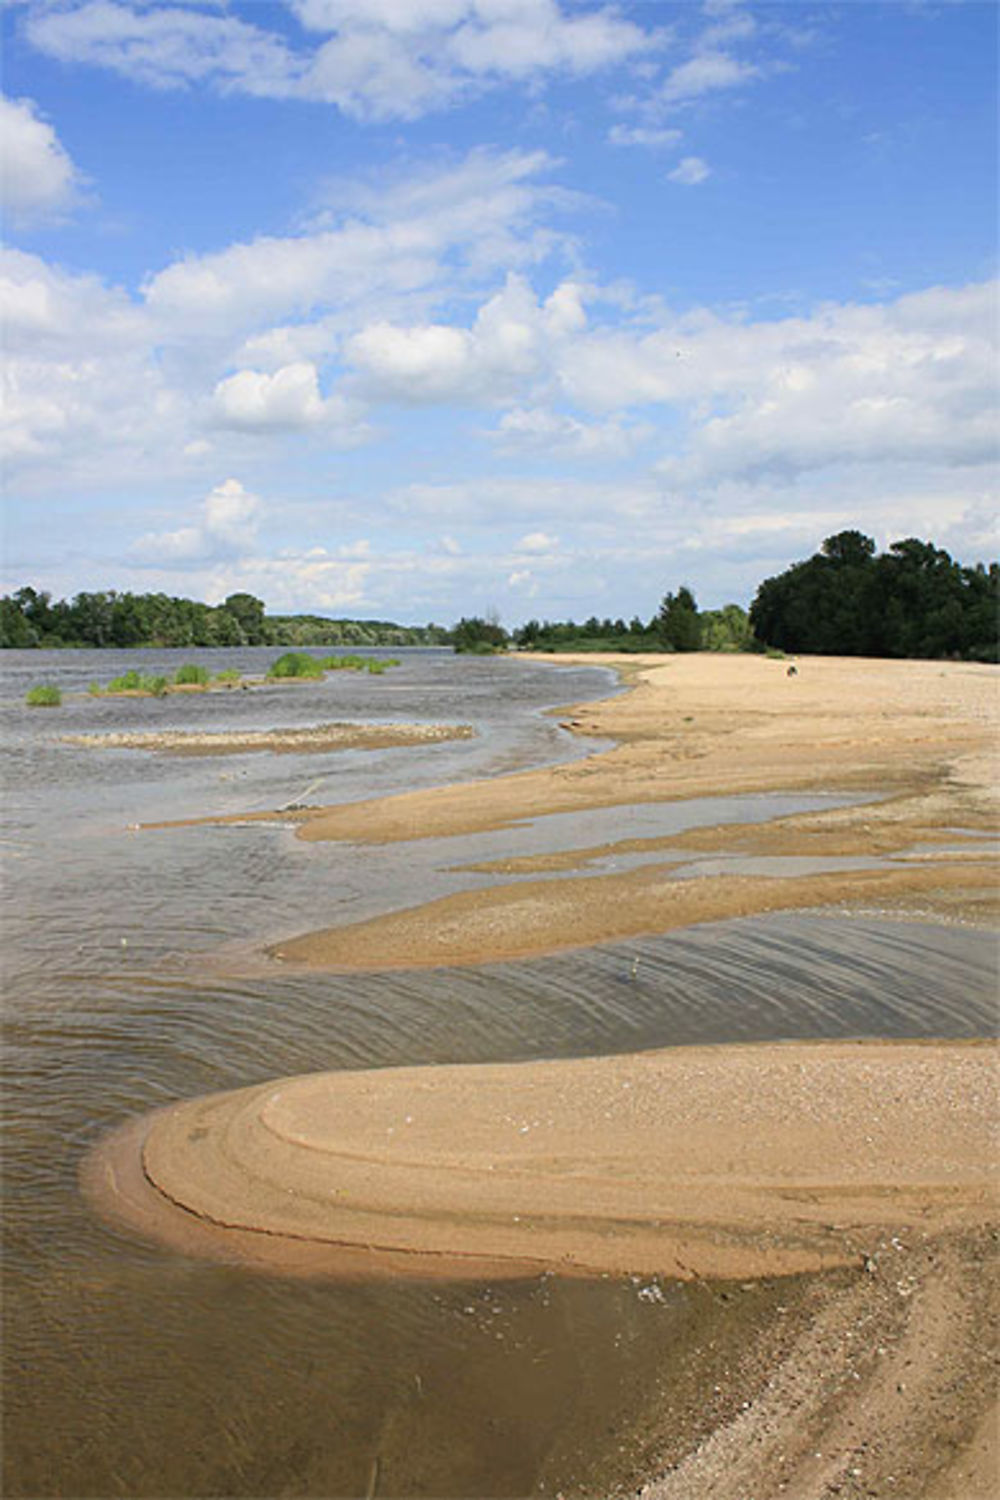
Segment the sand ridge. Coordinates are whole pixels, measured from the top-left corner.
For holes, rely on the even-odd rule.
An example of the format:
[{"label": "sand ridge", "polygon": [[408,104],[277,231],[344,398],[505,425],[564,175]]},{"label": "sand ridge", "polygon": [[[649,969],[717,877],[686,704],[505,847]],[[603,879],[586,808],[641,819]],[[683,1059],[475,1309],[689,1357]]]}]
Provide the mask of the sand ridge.
[{"label": "sand ridge", "polygon": [[[996,1049],[990,1044],[899,1043],[716,1046],[536,1063],[439,1066],[307,1075],[181,1103],[152,1117],[141,1136],[142,1173],[182,1239],[188,1218],[255,1239],[254,1257],[278,1267],[311,1251],[310,1267],[337,1273],[362,1250],[394,1253],[396,1268],[421,1276],[433,1260],[436,1272],[529,1274],[541,1268],[576,1274],[656,1273],[683,1278],[783,1274],[855,1262],[884,1225],[953,1228],[987,1223],[995,1206]],[[119,1153],[112,1146],[93,1179],[111,1189]]]}]

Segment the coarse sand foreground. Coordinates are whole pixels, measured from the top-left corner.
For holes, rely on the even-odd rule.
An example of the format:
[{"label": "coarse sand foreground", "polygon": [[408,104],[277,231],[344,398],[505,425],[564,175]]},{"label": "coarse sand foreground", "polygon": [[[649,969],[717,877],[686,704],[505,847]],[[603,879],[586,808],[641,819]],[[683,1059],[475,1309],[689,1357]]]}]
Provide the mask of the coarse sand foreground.
[{"label": "coarse sand foreground", "polygon": [[682,1279],[774,1275],[858,1262],[886,1229],[956,1230],[990,1223],[995,1209],[996,1052],[993,1044],[831,1043],[677,1049],[631,1055],[513,1064],[461,1065],[308,1075],[180,1103],[157,1113],[101,1147],[88,1166],[88,1189],[109,1208],[183,1247],[306,1272],[471,1275],[654,1273]]}]

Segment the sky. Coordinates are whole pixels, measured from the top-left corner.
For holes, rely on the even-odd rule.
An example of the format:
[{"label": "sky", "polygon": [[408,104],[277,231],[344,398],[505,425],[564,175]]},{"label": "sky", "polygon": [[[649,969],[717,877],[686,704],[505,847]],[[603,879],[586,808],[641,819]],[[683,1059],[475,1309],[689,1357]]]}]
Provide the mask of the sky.
[{"label": "sky", "polygon": [[997,556],[997,6],[956,0],[685,2],[578,0],[0,0],[4,61],[1,107],[4,500],[0,592],[30,584],[63,598],[91,588],[165,592],[214,603],[247,589],[274,611],[451,624],[462,615],[495,614],[510,628],[530,618],[650,617],[666,592],[688,585],[703,608],[750,602],[760,580],[815,552],[826,535],[857,527],[882,546],[915,534],[968,563]]}]

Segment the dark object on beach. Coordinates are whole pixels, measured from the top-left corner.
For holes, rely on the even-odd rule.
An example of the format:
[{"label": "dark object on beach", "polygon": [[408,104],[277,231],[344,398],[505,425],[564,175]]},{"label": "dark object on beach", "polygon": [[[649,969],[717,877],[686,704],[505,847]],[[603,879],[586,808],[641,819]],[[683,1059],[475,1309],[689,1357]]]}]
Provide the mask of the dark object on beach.
[{"label": "dark object on beach", "polygon": [[787,669],[786,675],[789,677],[797,676],[797,669],[794,665],[790,665]]}]

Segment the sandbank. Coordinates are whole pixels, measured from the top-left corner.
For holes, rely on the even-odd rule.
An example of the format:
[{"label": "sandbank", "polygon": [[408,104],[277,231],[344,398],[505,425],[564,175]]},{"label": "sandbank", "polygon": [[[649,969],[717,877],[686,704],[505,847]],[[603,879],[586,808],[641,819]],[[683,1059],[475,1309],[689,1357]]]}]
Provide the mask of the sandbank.
[{"label": "sandbank", "polygon": [[514,1064],[444,1066],[306,1075],[172,1105],[106,1145],[90,1163],[88,1188],[117,1212],[183,1247],[311,1272],[477,1275],[644,1273],[683,1278],[788,1274],[859,1262],[885,1231],[966,1229],[990,1222],[995,1205],[996,1048],[990,1043],[943,1044],[903,1042],[688,1048],[619,1056]]},{"label": "sandbank", "polygon": [[165,753],[177,756],[214,756],[266,752],[281,754],[327,753],[338,750],[377,749],[425,745],[474,737],[475,731],[469,725],[447,725],[338,722],[314,726],[232,731],[178,731],[164,730],[148,732],[113,731],[62,736],[63,742],[93,749],[123,749]]},{"label": "sandbank", "polygon": [[[957,1500],[996,1492],[990,1323],[996,1293],[996,1044],[871,1042],[695,1048],[591,1059],[312,1075],[178,1104],[122,1127],[87,1159],[84,1186],[99,1210],[179,1249],[294,1274],[354,1276],[654,1275],[738,1288],[741,1278],[788,1276],[813,1303],[803,1336],[776,1354],[779,1330],[733,1354],[724,1389],[692,1416],[682,1450],[668,1411],[646,1500],[891,1495]],[[568,731],[616,742],[584,759],[491,780],[295,814],[300,839],[386,844],[508,827],[552,813],[748,792],[811,790],[864,793],[863,803],[759,823],[697,828],[663,842],[663,860],[618,874],[579,874],[595,856],[656,839],[538,854],[481,867],[496,883],[369,921],[288,937],[271,951],[286,963],[348,969],[467,963],[530,955],[734,915],[829,904],[979,921],[996,918],[996,861],[983,836],[996,832],[997,668],[969,664],[808,659],[795,664],[755,657],[585,658],[566,659],[615,666],[629,691],[559,712]],[[683,851],[874,858],[879,867],[777,878],[674,878]]]},{"label": "sandbank", "polygon": [[[707,828],[644,844],[668,850],[663,863],[620,873],[531,880],[540,871],[583,869],[595,856],[635,851],[636,840],[475,868],[523,877],[360,923],[290,936],[270,951],[283,962],[330,968],[428,966],[526,957],[708,921],[776,910],[862,902],[870,908],[991,921],[998,915],[997,861],[982,836],[996,833],[1000,671],[980,664],[823,658],[800,659],[791,677],[788,662],[746,655],[697,654],[671,657],[571,657],[569,661],[612,665],[624,676],[629,691],[603,701],[560,710],[561,721],[575,734],[616,740],[615,746],[581,760],[488,780],[303,813],[296,831],[301,840],[383,843],[483,832],[563,812],[744,793],[799,790],[864,794],[859,805],[755,824]],[[683,882],[674,878],[677,850],[881,860],[883,868],[765,878],[718,875]]]}]

